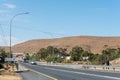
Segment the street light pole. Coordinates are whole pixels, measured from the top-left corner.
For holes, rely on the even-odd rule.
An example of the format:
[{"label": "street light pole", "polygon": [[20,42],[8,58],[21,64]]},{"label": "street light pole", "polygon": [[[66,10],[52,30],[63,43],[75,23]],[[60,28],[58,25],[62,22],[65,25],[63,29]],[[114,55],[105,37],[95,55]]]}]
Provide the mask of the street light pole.
[{"label": "street light pole", "polygon": [[11,40],[12,28],[12,23],[15,17],[21,15],[28,14],[30,13],[27,12],[23,13],[19,13],[13,16],[10,21],[10,52],[9,57],[11,58],[12,51],[11,46]]}]

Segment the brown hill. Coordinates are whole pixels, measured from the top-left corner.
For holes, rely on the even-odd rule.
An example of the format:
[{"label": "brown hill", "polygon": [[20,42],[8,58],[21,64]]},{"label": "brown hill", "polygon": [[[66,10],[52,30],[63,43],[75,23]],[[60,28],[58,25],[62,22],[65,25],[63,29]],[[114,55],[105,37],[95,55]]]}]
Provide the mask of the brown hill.
[{"label": "brown hill", "polygon": [[49,39],[39,39],[27,41],[16,45],[12,47],[12,51],[15,52],[23,52],[30,53],[34,53],[40,49],[41,48],[46,48],[48,46],[60,47],[64,48],[68,48],[68,52],[69,51],[73,48],[71,47],[78,46],[82,47],[86,50],[89,50],[94,53],[101,53],[102,50],[106,48],[104,47],[110,47],[114,48],[113,47],[115,48],[120,47],[120,37],[103,37],[87,36],[78,36],[76,37],[67,37],[63,38]]},{"label": "brown hill", "polygon": [[115,65],[119,65],[120,63],[120,58],[118,58],[109,62],[111,63],[109,64]]},{"label": "brown hill", "polygon": [[0,46],[0,48],[5,50],[5,51],[9,52],[9,47],[7,46]]}]

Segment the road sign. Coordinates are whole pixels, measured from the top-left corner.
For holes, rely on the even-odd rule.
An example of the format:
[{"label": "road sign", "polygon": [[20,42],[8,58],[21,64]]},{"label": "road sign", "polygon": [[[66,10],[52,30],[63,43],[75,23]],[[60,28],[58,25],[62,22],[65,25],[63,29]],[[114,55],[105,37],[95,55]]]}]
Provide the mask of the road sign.
[{"label": "road sign", "polygon": [[13,58],[5,58],[5,61],[15,61],[15,59]]}]

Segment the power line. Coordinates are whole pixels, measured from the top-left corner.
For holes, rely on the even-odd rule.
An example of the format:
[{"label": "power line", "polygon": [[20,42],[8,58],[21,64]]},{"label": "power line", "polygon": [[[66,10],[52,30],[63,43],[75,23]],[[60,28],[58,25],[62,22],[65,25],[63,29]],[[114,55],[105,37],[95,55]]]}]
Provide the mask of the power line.
[{"label": "power line", "polygon": [[[19,28],[17,25],[14,25],[14,30],[15,29],[16,29],[20,30],[18,29],[25,30],[32,32],[37,32],[47,34],[51,36],[52,38],[54,34],[54,36],[56,36],[69,35],[71,34],[61,33],[51,32],[39,30],[38,29],[34,30],[31,28],[26,27],[28,28],[25,27],[21,27],[21,25]],[[34,29],[36,28],[34,27],[33,27]],[[16,26],[17,26],[16,28],[15,26]]]},{"label": "power line", "polygon": [[15,27],[13,28],[20,29],[30,31],[34,32],[38,32],[50,35],[52,38],[54,34],[55,35],[59,36],[62,35],[66,35],[64,34],[52,32],[43,31],[39,30],[34,30],[30,28],[24,28],[26,27],[22,28],[23,27],[19,28],[21,27]]}]

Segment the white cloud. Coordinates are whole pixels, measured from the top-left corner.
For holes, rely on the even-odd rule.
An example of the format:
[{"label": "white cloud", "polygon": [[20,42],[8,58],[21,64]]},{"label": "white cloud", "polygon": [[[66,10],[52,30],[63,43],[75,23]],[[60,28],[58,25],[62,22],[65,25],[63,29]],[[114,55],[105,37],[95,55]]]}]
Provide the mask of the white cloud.
[{"label": "white cloud", "polygon": [[5,6],[10,9],[12,9],[16,8],[16,5],[12,4],[2,4]]},{"label": "white cloud", "polygon": [[23,42],[17,38],[13,37],[11,37],[11,41],[12,39],[11,44],[13,45]]},{"label": "white cloud", "polygon": [[[10,42],[10,37],[8,36],[6,37],[0,36],[0,46],[9,46]],[[12,46],[19,43],[24,42],[15,37],[11,37],[11,44]]]}]

